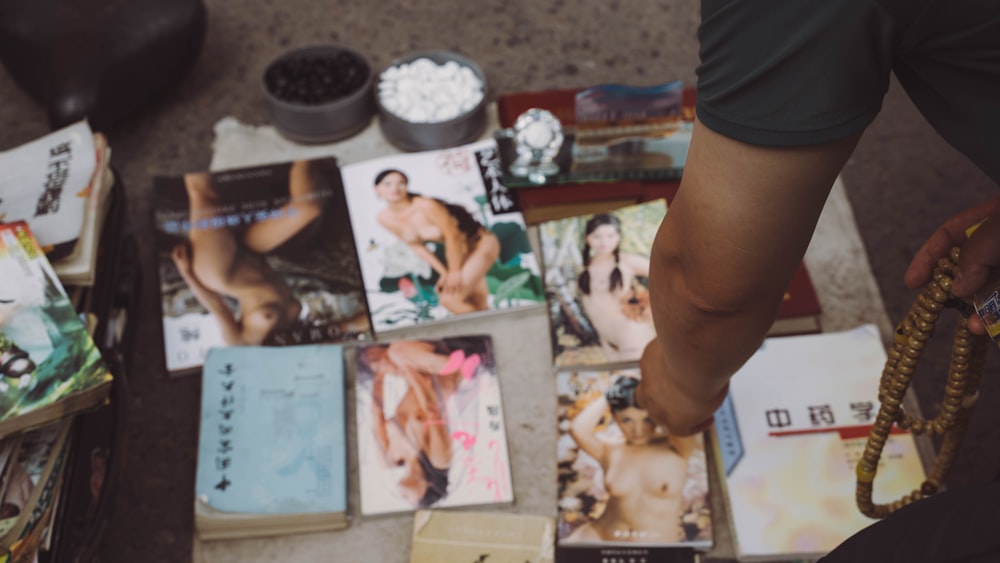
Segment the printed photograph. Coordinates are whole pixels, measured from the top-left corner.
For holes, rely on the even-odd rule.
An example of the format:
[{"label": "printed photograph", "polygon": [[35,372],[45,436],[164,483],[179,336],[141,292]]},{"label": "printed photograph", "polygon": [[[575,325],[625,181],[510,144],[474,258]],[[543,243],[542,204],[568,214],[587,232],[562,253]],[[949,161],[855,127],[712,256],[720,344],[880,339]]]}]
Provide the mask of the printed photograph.
[{"label": "printed photograph", "polygon": [[513,499],[503,409],[491,340],[488,336],[469,336],[436,340],[401,340],[389,343],[370,343],[359,345],[356,350],[357,439],[359,462],[361,509],[364,515],[411,511],[419,509],[510,503]]},{"label": "printed photograph", "polygon": [[189,173],[181,177],[157,177],[154,186],[154,209],[157,232],[164,336],[167,367],[172,374],[200,368],[210,347],[238,345],[287,345],[358,340],[371,336],[371,326],[336,159],[327,158],[212,172]]},{"label": "printed photograph", "polygon": [[638,368],[617,371],[561,371],[557,373],[558,544],[565,546],[624,544],[630,545],[707,547],[711,545],[712,530],[708,497],[708,478],[703,436],[681,438],[669,435],[651,419],[636,401],[636,390],[640,377]]},{"label": "printed photograph", "polygon": [[557,366],[589,366],[638,361],[645,346],[655,335],[649,303],[648,279],[650,249],[656,232],[667,210],[666,200],[657,200],[608,212],[540,223],[539,228],[554,361]]},{"label": "printed photograph", "polygon": [[343,178],[375,332],[451,318],[460,315],[501,310],[545,303],[538,262],[531,248],[524,220],[519,212],[493,213],[485,185],[496,178],[498,161],[493,140],[444,150],[394,155],[343,166]]}]

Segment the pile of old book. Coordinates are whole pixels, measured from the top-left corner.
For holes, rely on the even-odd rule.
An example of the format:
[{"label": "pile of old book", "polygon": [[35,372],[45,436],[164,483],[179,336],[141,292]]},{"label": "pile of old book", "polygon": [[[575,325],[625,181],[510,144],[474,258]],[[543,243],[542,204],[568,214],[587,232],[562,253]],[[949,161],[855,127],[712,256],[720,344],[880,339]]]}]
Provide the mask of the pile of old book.
[{"label": "pile of old book", "polygon": [[0,154],[0,410],[0,561],[66,561],[69,538],[79,542],[86,535],[72,529],[72,521],[96,520],[96,506],[101,499],[105,471],[113,454],[113,409],[104,408],[111,402],[120,359],[114,353],[124,318],[116,304],[119,279],[121,208],[109,162],[110,150],[104,136],[82,121]]}]

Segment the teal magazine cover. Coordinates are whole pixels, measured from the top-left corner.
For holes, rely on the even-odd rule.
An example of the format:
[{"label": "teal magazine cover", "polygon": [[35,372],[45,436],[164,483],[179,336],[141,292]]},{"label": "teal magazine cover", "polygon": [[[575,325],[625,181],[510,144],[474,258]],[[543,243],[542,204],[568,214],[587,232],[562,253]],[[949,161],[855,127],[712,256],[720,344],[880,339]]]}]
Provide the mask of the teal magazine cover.
[{"label": "teal magazine cover", "polygon": [[0,436],[41,425],[98,405],[106,400],[113,377],[100,353],[26,222],[0,224],[0,375]]},{"label": "teal magazine cover", "polygon": [[488,313],[542,305],[545,300],[538,263],[530,244],[522,214],[515,210],[500,182],[500,165],[495,143],[491,140],[440,150],[385,156],[342,166],[342,175],[375,334],[381,331],[446,320],[457,316]]},{"label": "teal magazine cover", "polygon": [[311,344],[280,347],[257,346],[212,348],[208,353],[204,367],[196,491],[197,501],[217,511],[246,514],[269,515],[346,512],[347,496],[343,349],[336,344]]}]

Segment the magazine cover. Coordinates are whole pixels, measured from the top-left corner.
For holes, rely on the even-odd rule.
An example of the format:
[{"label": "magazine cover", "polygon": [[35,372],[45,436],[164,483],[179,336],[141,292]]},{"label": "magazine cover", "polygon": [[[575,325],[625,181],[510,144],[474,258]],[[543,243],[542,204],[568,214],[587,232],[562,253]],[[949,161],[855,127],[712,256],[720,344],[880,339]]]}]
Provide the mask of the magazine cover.
[{"label": "magazine cover", "polygon": [[175,374],[193,371],[202,365],[208,348],[231,345],[281,345],[347,341],[365,338],[372,332],[336,159],[324,158],[209,172],[190,173],[180,177],[156,177],[154,184],[153,209],[157,232],[164,343],[168,372]]},{"label": "magazine cover", "polygon": [[0,225],[0,375],[0,436],[39,425],[98,405],[106,399],[111,386],[112,376],[98,349],[33,235],[27,223],[17,222]]},{"label": "magazine cover", "polygon": [[654,236],[667,210],[666,200],[660,199],[607,212],[546,222],[539,225],[554,362],[558,366],[593,366],[638,361],[645,346],[655,335],[648,298],[649,255]]},{"label": "magazine cover", "polygon": [[495,213],[491,210],[500,202],[491,201],[486,187],[496,184],[500,169],[494,141],[486,141],[449,149],[388,156],[343,166],[342,173],[375,332],[450,318],[457,315],[541,304],[545,301],[537,261],[531,248],[522,215],[515,211]]},{"label": "magazine cover", "polygon": [[364,515],[410,511],[418,509],[508,503],[513,499],[503,406],[490,336],[480,335],[433,340],[401,340],[393,342],[360,344],[356,351],[357,438],[359,463],[361,510]]},{"label": "magazine cover", "polygon": [[558,515],[557,542],[561,548],[621,546],[707,548],[711,546],[712,533],[708,494],[708,478],[704,441],[701,435],[683,438],[669,436],[637,405],[635,392],[640,378],[638,367],[614,371],[561,371],[557,373],[557,411]]}]

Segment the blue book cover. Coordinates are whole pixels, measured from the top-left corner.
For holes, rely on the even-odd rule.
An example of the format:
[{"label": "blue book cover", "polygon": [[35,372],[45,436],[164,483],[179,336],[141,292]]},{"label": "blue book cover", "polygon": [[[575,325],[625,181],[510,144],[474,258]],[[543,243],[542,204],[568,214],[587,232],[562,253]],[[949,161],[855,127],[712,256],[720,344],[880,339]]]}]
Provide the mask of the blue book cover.
[{"label": "blue book cover", "polygon": [[346,511],[346,445],[343,349],[337,344],[312,344],[281,347],[252,346],[215,348],[209,351],[203,370],[202,411],[196,484],[197,499],[216,510],[248,514],[292,514]]}]

